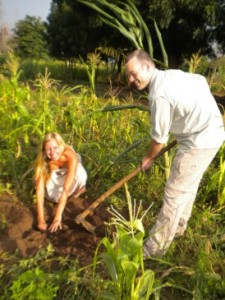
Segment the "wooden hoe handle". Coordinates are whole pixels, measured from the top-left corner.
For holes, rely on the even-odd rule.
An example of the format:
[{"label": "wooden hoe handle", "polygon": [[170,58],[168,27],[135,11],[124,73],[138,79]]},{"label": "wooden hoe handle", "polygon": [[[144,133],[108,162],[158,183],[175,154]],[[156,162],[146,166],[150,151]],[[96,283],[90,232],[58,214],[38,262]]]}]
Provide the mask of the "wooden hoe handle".
[{"label": "wooden hoe handle", "polygon": [[[135,176],[142,170],[141,166],[138,166],[137,168],[133,170],[133,171],[118,182],[114,185],[91,204],[88,208],[78,215],[75,219],[76,223],[79,224],[81,223],[87,230],[93,233],[95,227],[86,221],[85,222],[85,217],[91,213],[92,213],[94,209],[100,205],[103,201],[118,189]],[[165,147],[161,149],[161,150],[154,158],[154,160],[159,157],[166,152],[176,145],[176,140],[175,140],[169,144]]]}]

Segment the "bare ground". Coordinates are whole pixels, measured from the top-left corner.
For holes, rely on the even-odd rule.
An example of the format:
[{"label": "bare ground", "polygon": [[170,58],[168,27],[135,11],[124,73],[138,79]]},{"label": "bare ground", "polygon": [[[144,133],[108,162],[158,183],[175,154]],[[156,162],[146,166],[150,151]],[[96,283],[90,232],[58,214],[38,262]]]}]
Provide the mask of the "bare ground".
[{"label": "bare ground", "polygon": [[[100,206],[95,212],[93,216],[85,218],[91,223],[96,226],[96,233],[95,235],[89,232],[81,225],[77,225],[74,218],[86,208],[91,203],[82,195],[83,198],[71,198],[69,199],[63,215],[63,229],[59,230],[55,233],[45,232],[41,232],[37,230],[36,210],[35,206],[29,207],[25,206],[18,200],[8,194],[0,195],[0,255],[4,252],[12,254],[16,254],[21,258],[34,256],[40,249],[47,247],[50,242],[54,248],[56,255],[65,256],[76,257],[83,266],[91,263],[97,245],[105,234],[105,223],[103,223],[109,219],[109,214],[104,206]],[[50,204],[46,204],[46,220],[49,225],[51,222],[55,207]]]}]

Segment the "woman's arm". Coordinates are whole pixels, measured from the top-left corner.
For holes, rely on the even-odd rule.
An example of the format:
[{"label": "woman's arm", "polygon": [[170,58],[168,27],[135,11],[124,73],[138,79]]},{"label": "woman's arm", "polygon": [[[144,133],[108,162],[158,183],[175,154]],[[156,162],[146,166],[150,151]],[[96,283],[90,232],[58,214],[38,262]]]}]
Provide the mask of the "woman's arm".
[{"label": "woman's arm", "polygon": [[55,216],[51,225],[49,228],[50,231],[53,232],[57,231],[57,229],[62,229],[62,223],[61,225],[62,219],[62,215],[66,205],[69,194],[70,191],[74,182],[75,175],[77,171],[78,159],[77,155],[72,149],[68,147],[65,152],[64,155],[67,166],[67,173],[64,184],[63,190],[56,208]]},{"label": "woman's arm", "polygon": [[44,232],[47,228],[47,224],[45,223],[44,212],[44,194],[45,192],[44,181],[42,177],[36,184],[36,189],[37,207],[37,218],[38,224],[37,226],[39,230],[43,230]]},{"label": "woman's arm", "polygon": [[79,160],[78,161],[78,156],[72,148],[68,147],[65,152],[65,156],[67,168],[67,173],[64,184],[63,189],[64,193],[67,194],[67,198],[71,190],[74,183],[74,180],[77,173],[77,168]]}]

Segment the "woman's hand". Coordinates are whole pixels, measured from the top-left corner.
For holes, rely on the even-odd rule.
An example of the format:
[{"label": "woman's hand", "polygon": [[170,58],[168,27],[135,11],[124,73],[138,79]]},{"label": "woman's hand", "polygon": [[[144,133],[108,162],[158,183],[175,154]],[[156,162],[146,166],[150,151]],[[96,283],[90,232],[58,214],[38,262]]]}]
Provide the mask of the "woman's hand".
[{"label": "woman's hand", "polygon": [[61,220],[53,220],[53,221],[48,230],[52,233],[52,232],[56,232],[59,228],[61,230],[62,229],[62,225]]},{"label": "woman's hand", "polygon": [[38,230],[42,231],[46,231],[47,229],[47,224],[44,222],[38,222],[37,229],[38,227]]}]

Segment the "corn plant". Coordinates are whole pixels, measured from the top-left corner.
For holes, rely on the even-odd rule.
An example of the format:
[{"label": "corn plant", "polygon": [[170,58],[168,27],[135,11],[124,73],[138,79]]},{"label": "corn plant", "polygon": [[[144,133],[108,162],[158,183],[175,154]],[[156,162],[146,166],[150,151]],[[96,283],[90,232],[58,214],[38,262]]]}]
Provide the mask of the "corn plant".
[{"label": "corn plant", "polygon": [[[113,289],[106,291],[102,294],[103,299],[123,299],[140,300],[144,299],[146,300],[156,291],[155,282],[155,274],[153,270],[149,269],[145,270],[144,267],[142,250],[144,234],[144,230],[142,220],[148,210],[145,211],[140,218],[141,210],[141,204],[137,207],[135,200],[133,205],[126,185],[126,193],[129,215],[129,220],[126,220],[120,213],[111,207],[111,211],[113,218],[109,225],[115,227],[116,231],[112,243],[108,237],[103,238],[100,245],[104,245],[106,251],[101,254],[101,257],[107,269],[113,284]],[[98,250],[97,248],[94,266],[96,265]],[[94,276],[95,274],[95,267],[94,269]]]},{"label": "corn plant", "polygon": [[18,60],[13,53],[14,52],[9,52],[7,56],[5,64],[3,66],[6,72],[6,76],[7,75],[10,77],[11,81],[15,83],[16,85],[18,82],[18,80],[22,72],[22,70],[19,70],[20,64]]},{"label": "corn plant", "polygon": [[[103,112],[107,112],[109,111],[113,112],[114,111],[118,111],[130,109],[137,109],[141,111],[148,112],[150,112],[148,107],[141,105],[127,104],[129,105],[107,105],[103,108],[100,110]],[[165,178],[168,179],[170,174],[170,171],[174,155],[174,153],[172,150],[171,153],[166,152],[163,156],[164,158],[164,164],[162,165],[161,166],[164,171],[165,175]],[[137,147],[142,143],[148,139],[150,139],[147,134],[147,137],[138,141],[136,141],[123,152],[120,156],[123,155]]]},{"label": "corn plant", "polygon": [[200,50],[198,52],[193,54],[189,60],[185,59],[184,62],[185,68],[187,68],[188,72],[193,73],[198,73],[206,76],[209,86],[212,92],[213,93],[217,95],[223,95],[225,90],[225,62],[224,57],[219,58],[209,61],[208,58],[200,54]]},{"label": "corn plant", "polygon": [[100,62],[101,61],[99,53],[89,53],[87,56],[87,63],[84,62],[82,58],[80,58],[81,61],[85,67],[88,76],[91,92],[94,96],[96,92],[95,84],[96,76],[96,72],[97,66]]},{"label": "corn plant", "polygon": [[218,199],[219,205],[224,205],[225,203],[225,145],[224,143],[219,151],[219,170],[217,171],[218,173]]},{"label": "corn plant", "polygon": [[213,173],[210,177],[210,179],[206,187],[205,196],[206,197],[208,196],[211,191],[216,189],[217,191],[217,202],[219,206],[223,207],[225,203],[225,153],[225,144],[223,144],[218,152],[219,164],[218,170]]},{"label": "corn plant", "polygon": [[210,67],[210,72],[208,76],[208,81],[211,88],[214,93],[218,95],[224,95],[225,89],[225,61],[224,56],[210,62],[209,69]]},{"label": "corn plant", "polygon": [[[30,93],[29,89],[27,85],[20,85],[18,81],[21,73],[19,70],[19,63],[15,56],[11,53],[9,53],[6,60],[4,67],[6,71],[8,76],[6,76],[0,85],[1,99],[1,105],[0,109],[2,120],[8,120],[2,124],[1,131],[2,133],[6,134],[14,128],[22,125],[24,118],[27,123],[27,118],[29,117],[29,113],[26,107],[26,103],[29,99]],[[10,119],[8,118],[10,113]]]},{"label": "corn plant", "polygon": [[[136,49],[144,49],[143,43],[145,38],[148,46],[148,50],[151,57],[154,58],[154,50],[152,42],[152,38],[149,30],[147,26],[135,5],[132,1],[128,0],[124,1],[126,2],[119,1],[116,3],[120,5],[116,5],[105,0],[97,0],[96,3],[92,3],[86,0],[77,0],[81,3],[95,10],[99,13],[100,17],[104,23],[117,30],[129,40]],[[152,17],[153,22],[157,38],[158,38],[160,48],[162,53],[164,66],[167,67],[168,65],[168,58],[165,49],[161,34],[156,22]],[[106,11],[108,9],[112,14],[112,15]],[[103,7],[104,9],[100,8]]]},{"label": "corn plant", "polygon": [[188,72],[193,73],[195,73],[199,67],[199,66],[201,63],[203,58],[200,54],[200,51],[196,53],[191,56],[190,60],[185,60],[185,61],[188,66]]},{"label": "corn plant", "polygon": [[37,87],[40,101],[39,110],[40,114],[38,118],[38,119],[33,120],[32,125],[33,129],[32,132],[38,132],[39,135],[42,136],[47,132],[56,130],[54,119],[54,111],[50,101],[53,93],[53,98],[54,96],[54,92],[55,88],[59,85],[58,81],[51,78],[50,79],[50,74],[46,67],[44,75],[40,74],[38,74],[36,79],[33,81],[35,87]]}]

